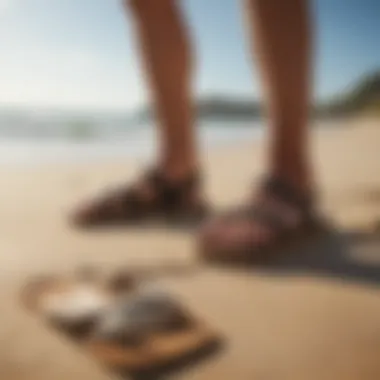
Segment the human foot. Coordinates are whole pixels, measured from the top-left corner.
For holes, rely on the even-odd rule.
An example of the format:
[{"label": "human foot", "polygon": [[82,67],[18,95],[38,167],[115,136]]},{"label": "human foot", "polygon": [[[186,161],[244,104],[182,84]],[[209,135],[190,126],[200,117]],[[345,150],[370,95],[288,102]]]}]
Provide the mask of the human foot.
[{"label": "human foot", "polygon": [[225,262],[253,262],[268,257],[269,253],[284,247],[288,244],[294,243],[318,230],[321,225],[314,209],[313,198],[308,194],[304,194],[281,179],[271,179],[264,183],[254,200],[244,207],[238,208],[212,220],[201,230],[200,245],[202,258],[208,261]]},{"label": "human foot", "polygon": [[141,180],[136,183],[128,184],[106,193],[83,205],[74,212],[72,220],[76,226],[87,227],[114,224],[136,223],[158,219],[165,222],[188,222],[200,220],[206,214],[207,210],[205,203],[200,197],[199,182],[198,175],[189,175],[185,178],[177,180],[168,179],[158,170],[152,170],[144,175]]}]

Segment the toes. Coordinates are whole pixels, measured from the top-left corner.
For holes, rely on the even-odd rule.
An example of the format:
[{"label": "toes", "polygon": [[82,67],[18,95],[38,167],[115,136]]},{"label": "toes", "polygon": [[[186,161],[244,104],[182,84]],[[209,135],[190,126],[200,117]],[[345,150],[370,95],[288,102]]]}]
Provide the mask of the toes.
[{"label": "toes", "polygon": [[249,251],[253,252],[267,245],[273,237],[273,232],[267,227],[262,225],[258,222],[246,220],[236,221],[230,221],[214,220],[202,229],[200,237],[201,255],[208,259],[213,258],[216,256],[231,255],[236,257],[241,252],[245,252]]},{"label": "toes", "polygon": [[73,211],[70,216],[70,220],[75,226],[82,227],[87,226],[91,224],[95,221],[97,213],[95,209],[94,205],[90,205],[86,204],[81,206]]}]

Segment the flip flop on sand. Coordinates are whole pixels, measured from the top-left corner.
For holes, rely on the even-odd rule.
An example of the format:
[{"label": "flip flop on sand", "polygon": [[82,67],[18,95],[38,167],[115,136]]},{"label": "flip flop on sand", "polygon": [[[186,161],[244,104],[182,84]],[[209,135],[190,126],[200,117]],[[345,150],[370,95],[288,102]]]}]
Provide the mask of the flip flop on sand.
[{"label": "flip flop on sand", "polygon": [[138,373],[169,365],[216,345],[219,340],[216,334],[203,323],[197,319],[180,303],[165,292],[160,292],[129,281],[121,282],[126,286],[114,288],[115,282],[85,281],[75,278],[51,278],[31,282],[23,293],[23,304],[47,322],[81,345],[88,352],[107,367],[115,371]]},{"label": "flip flop on sand", "polygon": [[247,205],[228,212],[212,220],[201,230],[200,243],[200,256],[207,261],[222,263],[250,263],[265,260],[282,250],[307,239],[324,229],[324,224],[315,211],[312,197],[304,196],[283,180],[272,178],[264,182],[257,197]]},{"label": "flip flop on sand", "polygon": [[[27,308],[41,314],[46,321],[56,327],[66,332],[72,337],[80,339],[89,334],[90,331],[103,313],[112,306],[120,292],[120,285],[115,286],[116,280],[108,281],[106,285],[100,281],[98,276],[94,277],[93,273],[84,273],[81,271],[70,277],[66,278],[58,278],[54,276],[48,277],[41,277],[29,282],[22,292],[22,301]],[[123,293],[134,287],[131,279],[129,285],[123,287]]]},{"label": "flip flop on sand", "polygon": [[85,227],[102,226],[116,224],[130,224],[151,221],[159,221],[167,223],[196,222],[203,218],[207,212],[207,207],[199,195],[199,180],[198,175],[189,176],[187,179],[176,182],[167,180],[158,170],[151,170],[137,183],[129,184],[108,192],[84,204],[75,211],[72,217],[72,220],[76,226]]}]

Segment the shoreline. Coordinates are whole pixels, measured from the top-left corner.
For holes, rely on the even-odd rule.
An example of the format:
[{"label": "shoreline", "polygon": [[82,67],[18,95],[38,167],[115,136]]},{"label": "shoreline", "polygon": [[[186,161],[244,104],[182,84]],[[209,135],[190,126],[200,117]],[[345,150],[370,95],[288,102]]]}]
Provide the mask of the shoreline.
[{"label": "shoreline", "polygon": [[[121,161],[130,162],[151,160],[155,157],[156,142],[154,135],[154,130],[151,126],[143,129],[136,128],[131,135],[134,139],[127,135],[123,137],[84,139],[48,138],[44,137],[26,138],[19,137],[9,138],[0,138],[0,168],[13,167],[18,170],[23,167],[34,168],[57,165],[60,167],[72,164],[89,165],[116,164]],[[201,155],[244,147],[261,143],[265,138],[266,134],[265,121],[262,121],[262,126],[242,127],[214,126],[197,131]],[[311,133],[317,135],[321,132],[335,131],[342,128],[346,129],[353,121],[344,119],[334,120],[330,119],[326,121],[316,120],[311,122]],[[371,119],[367,118],[358,122],[367,124],[371,123]],[[139,134],[143,135],[136,139]],[[358,123],[357,119],[354,123]]]}]

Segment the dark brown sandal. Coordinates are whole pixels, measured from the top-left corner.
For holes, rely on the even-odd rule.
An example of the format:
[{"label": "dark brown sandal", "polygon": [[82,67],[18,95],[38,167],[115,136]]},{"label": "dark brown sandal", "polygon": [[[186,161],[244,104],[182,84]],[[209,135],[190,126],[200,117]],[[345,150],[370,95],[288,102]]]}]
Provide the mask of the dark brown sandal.
[{"label": "dark brown sandal", "polygon": [[315,211],[313,198],[302,195],[291,186],[282,180],[272,178],[264,183],[257,199],[247,206],[230,211],[208,223],[201,231],[200,244],[202,258],[208,261],[235,263],[250,263],[264,260],[283,249],[291,247],[295,244],[303,241],[324,229],[324,224]]},{"label": "dark brown sandal", "polygon": [[159,221],[165,223],[190,223],[200,221],[208,212],[205,202],[199,199],[198,193],[199,185],[199,177],[195,175],[190,176],[185,180],[174,182],[169,181],[156,170],[152,170],[146,174],[142,181],[143,186],[147,188],[151,196],[144,196],[143,191],[139,187],[132,184],[120,187],[113,191],[109,191],[103,195],[89,202],[74,212],[73,221],[77,226],[88,227],[117,224],[130,224],[149,221]]}]

